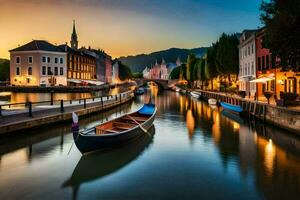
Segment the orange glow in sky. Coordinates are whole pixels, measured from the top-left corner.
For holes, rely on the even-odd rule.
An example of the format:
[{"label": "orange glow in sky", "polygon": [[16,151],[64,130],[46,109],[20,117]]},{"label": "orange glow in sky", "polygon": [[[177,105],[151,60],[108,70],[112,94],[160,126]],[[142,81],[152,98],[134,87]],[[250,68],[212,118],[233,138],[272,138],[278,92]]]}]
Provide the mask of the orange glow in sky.
[{"label": "orange glow in sky", "polygon": [[48,1],[4,1],[0,0],[0,25],[1,29],[0,34],[0,58],[9,58],[9,54],[8,50],[29,42],[33,39],[43,39],[55,44],[62,44],[66,42],[70,42],[72,27],[72,20],[76,19],[76,28],[79,42],[79,46],[90,46],[97,49],[101,48],[114,57],[133,55],[143,53],[174,47],[188,48],[193,47],[197,47],[201,45],[201,41],[198,36],[194,35],[194,40],[191,40],[191,34],[184,31],[179,31],[183,27],[177,27],[176,24],[171,24],[167,27],[164,27],[163,23],[158,23],[159,19],[154,16],[141,15],[130,11],[122,10],[113,10],[99,6],[76,4],[62,1],[54,3],[48,3]]}]

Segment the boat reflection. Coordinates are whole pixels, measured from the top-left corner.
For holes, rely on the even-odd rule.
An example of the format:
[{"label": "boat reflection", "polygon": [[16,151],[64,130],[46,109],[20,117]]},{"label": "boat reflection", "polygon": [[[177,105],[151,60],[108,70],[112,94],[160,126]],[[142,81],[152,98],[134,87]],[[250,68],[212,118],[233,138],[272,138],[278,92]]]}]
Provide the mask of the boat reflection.
[{"label": "boat reflection", "polygon": [[83,155],[77,164],[70,178],[63,183],[62,187],[73,187],[73,199],[76,199],[79,189],[80,185],[84,183],[92,181],[113,173],[125,166],[129,163],[138,158],[145,149],[149,147],[153,139],[153,135],[155,134],[155,129],[153,125],[149,130],[149,132],[152,136],[151,138],[148,134],[144,134],[144,135],[119,148],[111,150],[107,150],[93,153],[85,155]]}]

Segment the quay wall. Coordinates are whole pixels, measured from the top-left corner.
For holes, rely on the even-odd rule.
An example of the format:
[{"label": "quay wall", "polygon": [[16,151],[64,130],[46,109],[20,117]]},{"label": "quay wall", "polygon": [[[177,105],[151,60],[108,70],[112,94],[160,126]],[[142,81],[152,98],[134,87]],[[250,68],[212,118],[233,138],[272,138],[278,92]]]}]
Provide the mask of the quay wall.
[{"label": "quay wall", "polygon": [[234,105],[238,105],[242,107],[247,113],[250,117],[254,117],[262,120],[268,123],[297,134],[300,135],[300,111],[289,108],[276,106],[261,102],[246,99],[228,94],[212,92],[199,90],[204,98],[204,99],[213,98],[217,99],[218,101],[222,101]]},{"label": "quay wall", "polygon": [[100,112],[111,108],[116,107],[129,101],[134,97],[133,93],[131,91],[130,95],[126,95],[126,96],[121,98],[121,100],[117,99],[118,100],[108,102],[104,104],[98,103],[96,103],[92,106],[85,108],[75,109],[66,111],[63,113],[59,113],[37,117],[30,118],[26,118],[23,120],[18,121],[0,126],[0,136],[5,135],[7,135],[11,133],[17,133],[17,131],[21,131],[27,129],[48,125],[59,122],[70,120],[72,119],[72,112],[76,112],[77,116],[82,116],[90,114],[97,112]]},{"label": "quay wall", "polygon": [[59,93],[63,93],[67,92],[70,93],[74,92],[78,93],[83,92],[87,92],[98,91],[109,90],[109,88],[120,87],[128,87],[137,85],[133,82],[128,82],[130,83],[110,84],[112,85],[106,84],[105,84],[97,86],[51,86],[47,87],[35,86],[0,86],[0,92],[35,92],[48,93],[52,92]]}]

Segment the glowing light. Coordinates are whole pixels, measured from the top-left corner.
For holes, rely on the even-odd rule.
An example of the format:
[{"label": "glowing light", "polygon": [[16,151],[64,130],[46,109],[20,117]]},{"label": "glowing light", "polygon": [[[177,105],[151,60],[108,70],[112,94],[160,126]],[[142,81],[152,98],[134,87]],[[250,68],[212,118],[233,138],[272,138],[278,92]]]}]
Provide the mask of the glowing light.
[{"label": "glowing light", "polygon": [[190,108],[187,112],[186,117],[186,123],[189,135],[190,140],[191,139],[194,133],[195,125],[195,120],[191,110]]}]

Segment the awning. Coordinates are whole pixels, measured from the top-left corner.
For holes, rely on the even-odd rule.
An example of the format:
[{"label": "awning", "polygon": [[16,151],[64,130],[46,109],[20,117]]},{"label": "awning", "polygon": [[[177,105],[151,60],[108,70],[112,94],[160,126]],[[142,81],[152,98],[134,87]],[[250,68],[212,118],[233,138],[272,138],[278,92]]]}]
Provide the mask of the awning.
[{"label": "awning", "polygon": [[274,80],[274,78],[268,77],[262,77],[249,81],[252,83],[267,83],[265,82],[270,81]]},{"label": "awning", "polygon": [[100,85],[104,84],[104,82],[92,80],[88,80],[74,79],[69,79],[66,81],[79,84],[81,83],[85,83],[95,85]]},{"label": "awning", "polygon": [[77,83],[81,83],[81,80],[75,79],[67,79],[68,82]]}]

